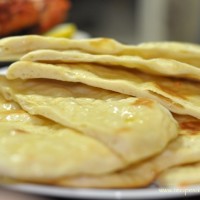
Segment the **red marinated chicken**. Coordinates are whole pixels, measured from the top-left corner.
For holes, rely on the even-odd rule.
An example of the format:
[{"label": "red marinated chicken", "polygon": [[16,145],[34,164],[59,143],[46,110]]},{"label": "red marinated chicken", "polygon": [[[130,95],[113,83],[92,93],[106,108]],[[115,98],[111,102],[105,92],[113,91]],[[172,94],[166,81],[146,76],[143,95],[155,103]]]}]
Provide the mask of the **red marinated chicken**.
[{"label": "red marinated chicken", "polygon": [[70,2],[67,0],[55,0],[57,1],[49,0],[0,0],[0,37],[9,35],[14,34],[25,29],[29,29],[31,33],[42,33],[48,30],[52,27],[62,22],[66,19],[67,14],[70,7]]}]

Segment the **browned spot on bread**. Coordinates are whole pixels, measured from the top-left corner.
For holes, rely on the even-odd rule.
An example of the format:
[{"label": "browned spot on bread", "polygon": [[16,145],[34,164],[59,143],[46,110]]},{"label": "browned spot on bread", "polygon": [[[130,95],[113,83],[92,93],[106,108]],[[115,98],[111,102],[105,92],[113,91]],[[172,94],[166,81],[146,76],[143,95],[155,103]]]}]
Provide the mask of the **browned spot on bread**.
[{"label": "browned spot on bread", "polygon": [[191,130],[193,134],[194,133],[200,131],[200,120],[197,120],[193,121],[188,121],[180,123],[180,125],[182,129]]},{"label": "browned spot on bread", "polygon": [[[154,96],[158,97],[160,99],[159,102],[163,104],[164,101],[165,103],[170,105],[171,106],[183,109],[184,107],[184,106],[171,100],[171,99],[162,95],[152,91],[147,91]],[[166,106],[165,104],[164,106]]]},{"label": "browned spot on bread", "polygon": [[15,134],[28,134],[28,132],[20,129],[16,129],[14,130]]},{"label": "browned spot on bread", "polygon": [[180,82],[174,82],[173,86],[169,85],[171,86],[169,86],[159,83],[154,84],[154,86],[161,90],[162,91],[163,91],[175,97],[177,97],[185,100],[187,99],[185,95],[184,97],[184,95],[179,93],[177,89],[177,86],[180,87]]},{"label": "browned spot on bread", "polygon": [[5,111],[0,111],[0,112],[3,116],[4,113],[4,115],[8,114],[12,115],[10,114],[26,114],[26,112],[22,110],[3,110]]},{"label": "browned spot on bread", "polygon": [[154,103],[152,100],[145,98],[139,98],[134,102],[133,103],[134,106],[138,106],[142,105],[143,106],[152,107]]},{"label": "browned spot on bread", "polygon": [[120,134],[127,133],[129,132],[129,134],[131,130],[132,132],[132,129],[128,127],[123,127],[119,129],[116,131],[116,134]]}]

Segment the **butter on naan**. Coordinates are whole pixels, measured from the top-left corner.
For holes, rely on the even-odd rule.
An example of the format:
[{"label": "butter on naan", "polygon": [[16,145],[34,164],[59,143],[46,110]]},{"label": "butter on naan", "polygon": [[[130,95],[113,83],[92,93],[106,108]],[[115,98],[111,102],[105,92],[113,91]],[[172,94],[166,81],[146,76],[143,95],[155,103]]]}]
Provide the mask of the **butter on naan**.
[{"label": "butter on naan", "polygon": [[28,61],[40,62],[45,63],[59,63],[57,64],[64,63],[93,63],[105,65],[110,68],[112,66],[119,66],[132,69],[137,69],[143,72],[155,75],[169,76],[174,77],[180,77],[189,79],[200,80],[200,68],[184,63],[175,60],[158,58],[150,59],[146,59],[136,56],[130,56],[124,55],[120,56],[112,55],[96,55],[82,52],[78,51],[61,51],[63,52],[52,50],[38,50],[29,53],[22,57],[21,60]]},{"label": "butter on naan", "polygon": [[0,172],[0,176],[4,176],[17,179],[32,181],[39,181],[43,182],[60,178],[64,176],[71,176],[83,174],[100,175],[118,170],[126,166],[125,162],[107,147],[95,139],[85,136],[78,132],[62,126],[44,118],[30,115],[19,107],[16,103],[4,100],[0,95]]},{"label": "butter on naan", "polygon": [[156,180],[156,184],[161,187],[184,187],[198,185],[200,184],[200,162],[197,163],[189,165],[178,166],[176,167],[170,168],[161,173]]},{"label": "butter on naan", "polygon": [[168,110],[156,102],[148,99],[128,97],[124,98],[124,95],[108,91],[97,89],[100,94],[92,93],[96,89],[85,85],[76,84],[59,81],[47,80],[30,80],[26,81],[20,80],[9,81],[2,77],[0,78],[0,88],[6,99],[11,99],[19,103],[23,109],[27,111],[31,114],[35,114],[43,116],[63,125],[74,129],[99,140],[108,146],[113,151],[124,159],[127,164],[134,163],[153,155],[163,150],[170,140],[174,139],[177,135],[177,124]]},{"label": "butter on naan", "polygon": [[13,123],[16,122],[29,123],[33,125],[44,125],[51,126],[56,124],[52,121],[40,116],[35,116],[31,115],[22,109],[16,102],[12,101],[7,101],[0,93],[0,124],[3,122]]},{"label": "butter on naan", "polygon": [[[183,124],[180,124],[181,129],[178,137],[174,140],[159,154],[155,156],[140,163],[133,165],[128,168],[112,173],[101,176],[85,176],[65,177],[55,182],[55,184],[64,186],[81,187],[106,188],[127,188],[144,187],[154,182],[160,173],[170,168],[170,167],[193,163],[200,162],[200,147],[199,149],[200,141],[200,130],[198,129],[200,120],[193,118],[193,119],[189,116],[184,116],[184,120],[181,116],[176,115],[175,118],[185,124],[188,122],[188,124],[191,124],[191,119],[193,122],[193,126],[183,126]],[[192,176],[190,180],[188,176],[188,185],[194,183]],[[198,180],[197,178],[194,180]]]},{"label": "butter on naan", "polygon": [[153,99],[159,102],[170,110],[175,113],[182,114],[190,115],[195,117],[200,118],[200,89],[200,83],[185,80],[161,77],[146,74],[136,71],[129,71],[116,68],[109,69],[109,68],[95,64],[57,64],[57,65],[41,63],[37,63],[26,61],[19,61],[12,64],[9,68],[6,76],[10,79],[14,79],[19,78],[23,79],[38,78],[44,78],[55,79],[65,81],[76,82],[80,82],[89,85],[134,96],[139,97],[143,97]]},{"label": "butter on naan", "polygon": [[200,66],[200,46],[188,43],[168,42],[160,42],[144,43],[137,45],[129,45],[123,44],[119,42],[109,38],[97,38],[77,40],[62,38],[56,38],[48,37],[33,35],[29,35],[25,36],[19,36],[4,38],[0,40],[0,61],[11,60],[16,60],[25,54],[31,51],[41,49],[49,49],[62,51],[67,50],[79,50],[90,53],[94,54],[125,55],[131,55],[138,56],[142,57],[146,59],[157,58],[163,58],[172,59],[190,64],[196,66]]}]

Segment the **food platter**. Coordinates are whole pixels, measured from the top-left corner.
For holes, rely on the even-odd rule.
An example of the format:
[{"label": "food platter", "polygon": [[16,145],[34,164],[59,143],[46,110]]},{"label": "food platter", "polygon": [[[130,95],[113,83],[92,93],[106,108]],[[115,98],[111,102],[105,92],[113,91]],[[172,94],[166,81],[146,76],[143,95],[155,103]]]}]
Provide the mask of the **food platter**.
[{"label": "food platter", "polygon": [[[1,168],[0,187],[12,191],[50,197],[88,199],[153,199],[182,198],[200,195],[199,175],[200,171],[199,155],[200,133],[199,125],[200,113],[199,104],[200,94],[199,90],[200,70],[200,58],[196,56],[197,63],[193,59],[196,52],[200,52],[200,47],[191,44],[173,43],[149,43],[138,45],[128,45],[122,44],[112,39],[100,38],[93,38],[86,40],[69,40],[44,37],[35,35],[7,38],[3,39],[1,49],[2,61],[17,60],[8,68],[0,69],[1,74],[7,73],[7,77],[1,76],[0,83],[2,112],[1,117],[1,127],[2,133],[0,142],[1,162]],[[1,63],[1,66],[7,66],[11,63]],[[17,51],[12,45],[21,47]],[[182,52],[187,52],[187,60]],[[114,75],[110,65],[115,69]],[[32,45],[29,49],[30,41]]]},{"label": "food platter", "polygon": [[7,67],[2,67],[4,68],[0,68],[0,74],[5,74],[6,72]]},{"label": "food platter", "polygon": [[[151,185],[151,186],[147,188],[135,189],[87,189],[73,188],[53,186],[35,184],[13,183],[11,184],[1,184],[2,187],[10,190],[19,191],[25,193],[55,197],[73,198],[88,199],[158,199],[173,198],[177,197],[181,198],[187,196],[197,195],[200,193],[200,189],[199,187],[190,189],[186,188],[181,189],[173,188],[159,188],[155,186],[157,185]],[[5,74],[6,71],[6,67],[0,69],[0,74]]]}]

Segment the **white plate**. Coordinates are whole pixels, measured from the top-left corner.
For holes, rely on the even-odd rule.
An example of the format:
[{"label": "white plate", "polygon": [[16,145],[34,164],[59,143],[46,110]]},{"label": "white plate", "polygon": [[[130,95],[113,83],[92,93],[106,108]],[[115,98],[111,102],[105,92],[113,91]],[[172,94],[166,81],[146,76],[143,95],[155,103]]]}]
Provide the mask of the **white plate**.
[{"label": "white plate", "polygon": [[0,74],[6,74],[7,67],[2,67],[4,68],[0,68]]},{"label": "white plate", "polygon": [[[165,188],[161,189],[153,185],[152,186],[148,188],[136,189],[125,189],[121,190],[117,189],[82,189],[68,188],[53,186],[34,184],[3,184],[5,185],[1,185],[1,187],[6,188],[12,190],[28,193],[53,197],[77,198],[84,199],[158,199],[175,198],[179,197],[179,198],[187,196],[200,195],[200,187],[181,189],[173,188],[169,189]],[[5,74],[7,68],[1,68],[0,70],[0,74]]]},{"label": "white plate", "polygon": [[163,189],[164,191],[160,189],[156,188],[132,189],[126,189],[122,190],[116,189],[80,189],[68,188],[52,186],[39,185],[29,184],[15,184],[13,185],[3,185],[3,187],[9,189],[22,192],[48,196],[53,197],[77,198],[84,199],[161,199],[182,197],[184,198],[187,196],[197,195],[198,191],[200,191],[200,188],[193,189],[187,190],[181,189],[183,190],[175,189]]}]

